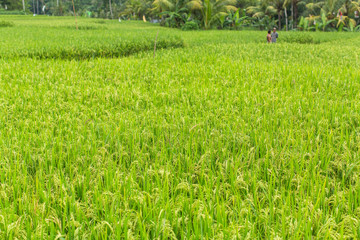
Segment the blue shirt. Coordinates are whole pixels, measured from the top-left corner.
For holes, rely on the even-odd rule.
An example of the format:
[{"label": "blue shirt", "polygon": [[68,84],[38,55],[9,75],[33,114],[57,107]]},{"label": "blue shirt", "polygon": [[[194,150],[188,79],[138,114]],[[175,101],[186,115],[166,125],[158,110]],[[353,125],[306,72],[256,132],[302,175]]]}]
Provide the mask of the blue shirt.
[{"label": "blue shirt", "polygon": [[272,32],[271,35],[271,40],[274,44],[275,43],[278,37],[278,33],[276,32]]}]

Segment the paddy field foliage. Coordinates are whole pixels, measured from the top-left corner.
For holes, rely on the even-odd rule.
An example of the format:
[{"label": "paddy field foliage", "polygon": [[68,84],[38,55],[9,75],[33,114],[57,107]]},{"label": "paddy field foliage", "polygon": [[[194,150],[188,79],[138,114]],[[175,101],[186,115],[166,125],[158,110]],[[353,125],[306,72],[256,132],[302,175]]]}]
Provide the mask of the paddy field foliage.
[{"label": "paddy field foliage", "polygon": [[[360,233],[360,65],[359,56],[360,36],[356,33],[303,33],[280,32],[277,44],[265,44],[266,31],[182,31],[134,21],[117,22],[108,20],[80,19],[78,32],[72,18],[13,16],[0,16],[0,239],[360,239]],[[158,47],[154,58],[153,43],[158,34]],[[312,39],[303,44],[301,38]]]}]

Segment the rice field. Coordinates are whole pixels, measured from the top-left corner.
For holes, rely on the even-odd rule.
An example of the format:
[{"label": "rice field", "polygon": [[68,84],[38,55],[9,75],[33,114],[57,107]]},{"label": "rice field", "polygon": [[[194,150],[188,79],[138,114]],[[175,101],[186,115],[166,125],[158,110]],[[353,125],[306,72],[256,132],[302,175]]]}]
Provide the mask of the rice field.
[{"label": "rice field", "polygon": [[[0,239],[360,239],[360,63],[359,59],[360,35],[356,33],[306,33],[316,40],[317,44],[302,44],[281,41],[300,33],[280,32],[278,44],[265,44],[266,32],[250,31],[203,31],[189,32],[159,27],[150,23],[85,19],[80,19],[77,32],[72,18],[1,16],[0,21],[11,22],[10,26],[0,28]],[[104,54],[81,57],[84,52],[106,49],[109,53],[132,45],[137,50],[121,55]],[[157,36],[167,44],[153,52],[153,42]],[[80,52],[75,58],[72,50]]]}]

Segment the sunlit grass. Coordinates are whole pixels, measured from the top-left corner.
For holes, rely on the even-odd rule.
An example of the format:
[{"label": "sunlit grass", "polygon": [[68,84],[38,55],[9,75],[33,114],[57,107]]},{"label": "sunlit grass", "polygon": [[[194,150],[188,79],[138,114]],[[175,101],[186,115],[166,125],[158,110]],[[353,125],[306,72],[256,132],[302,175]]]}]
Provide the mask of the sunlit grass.
[{"label": "sunlit grass", "polygon": [[[24,59],[0,59],[0,239],[9,239],[176,239],[358,239],[360,235],[360,172],[359,168],[360,98],[359,64],[358,55],[360,39],[354,34],[342,35],[341,45],[335,42],[341,36],[312,33],[314,37],[326,39],[327,43],[303,45],[279,42],[275,45],[260,43],[261,32],[202,31],[189,33],[138,23],[131,23],[126,29],[143,27],[155,37],[158,29],[172,36],[182,36],[187,48],[158,50],[154,60],[152,51],[141,52],[126,58],[100,58],[83,61]],[[101,39],[94,31],[110,36],[109,30],[116,31],[115,23],[105,23],[106,30],[94,29],[87,33],[78,33],[74,30],[64,29],[70,38],[82,34]],[[15,27],[0,30],[15,33],[15,29],[26,32],[31,45],[35,36],[20,26],[16,19],[9,18],[15,23]],[[54,36],[61,35],[62,28],[43,27]],[[142,37],[142,31],[132,30],[132,36]],[[48,41],[48,47],[62,45]]]}]

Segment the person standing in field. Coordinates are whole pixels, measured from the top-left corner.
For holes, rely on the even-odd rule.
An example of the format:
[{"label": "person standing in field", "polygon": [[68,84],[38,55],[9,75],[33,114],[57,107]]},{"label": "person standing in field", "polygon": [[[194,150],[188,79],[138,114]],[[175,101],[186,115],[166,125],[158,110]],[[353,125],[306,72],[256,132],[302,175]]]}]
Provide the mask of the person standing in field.
[{"label": "person standing in field", "polygon": [[270,45],[272,37],[271,36],[271,30],[268,30],[267,39],[267,41]]},{"label": "person standing in field", "polygon": [[273,28],[273,33],[271,33],[271,39],[272,43],[276,43],[278,37],[278,33],[276,32],[276,28]]}]

